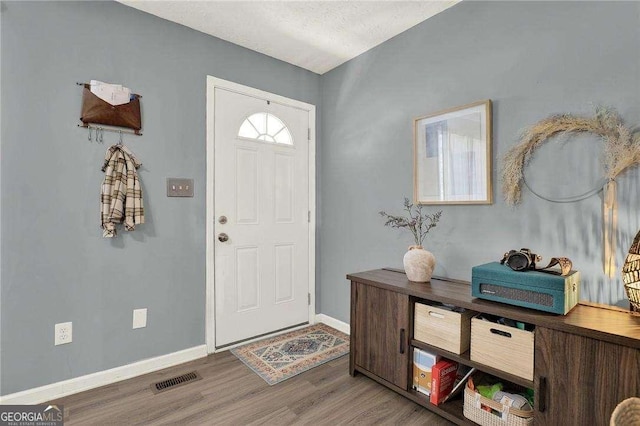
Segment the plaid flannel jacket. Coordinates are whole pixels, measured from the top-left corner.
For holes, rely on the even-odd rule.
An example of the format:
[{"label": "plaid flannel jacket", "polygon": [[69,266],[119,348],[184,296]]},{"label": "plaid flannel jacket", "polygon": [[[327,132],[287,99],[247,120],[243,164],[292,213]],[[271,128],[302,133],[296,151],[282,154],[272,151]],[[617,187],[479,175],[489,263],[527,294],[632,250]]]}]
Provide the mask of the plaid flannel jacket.
[{"label": "plaid flannel jacket", "polygon": [[144,215],[142,191],[136,170],[141,164],[129,149],[121,145],[114,145],[107,150],[102,170],[105,174],[101,192],[101,220],[104,237],[108,238],[116,236],[116,224],[124,221],[125,227],[128,231],[135,230],[135,224],[144,224]]}]

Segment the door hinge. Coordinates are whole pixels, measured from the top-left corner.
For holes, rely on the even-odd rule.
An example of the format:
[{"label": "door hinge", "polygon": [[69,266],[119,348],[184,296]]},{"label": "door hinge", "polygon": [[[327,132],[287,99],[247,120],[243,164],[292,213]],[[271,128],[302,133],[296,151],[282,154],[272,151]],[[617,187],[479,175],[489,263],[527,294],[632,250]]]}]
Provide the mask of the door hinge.
[{"label": "door hinge", "polygon": [[311,212],[309,209],[308,214],[308,223],[310,223],[311,219]]},{"label": "door hinge", "polygon": [[311,137],[311,130],[312,129],[308,128],[308,141],[310,141]]},{"label": "door hinge", "polygon": [[308,304],[310,307],[311,303],[311,295],[312,294],[308,293]]}]

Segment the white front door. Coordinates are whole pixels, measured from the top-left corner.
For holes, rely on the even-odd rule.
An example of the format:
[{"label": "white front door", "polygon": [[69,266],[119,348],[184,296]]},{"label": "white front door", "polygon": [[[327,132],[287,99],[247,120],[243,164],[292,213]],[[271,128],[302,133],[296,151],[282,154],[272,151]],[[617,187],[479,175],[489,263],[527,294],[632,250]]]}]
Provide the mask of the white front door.
[{"label": "white front door", "polygon": [[214,177],[215,327],[215,347],[218,348],[257,336],[309,322],[309,210],[309,131],[310,111],[216,86],[214,94]]}]

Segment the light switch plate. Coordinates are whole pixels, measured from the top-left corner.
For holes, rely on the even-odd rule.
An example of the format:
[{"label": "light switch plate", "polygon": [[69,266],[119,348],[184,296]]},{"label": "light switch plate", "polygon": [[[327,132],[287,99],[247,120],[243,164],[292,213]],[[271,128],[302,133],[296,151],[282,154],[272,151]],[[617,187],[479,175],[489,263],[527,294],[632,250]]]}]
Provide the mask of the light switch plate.
[{"label": "light switch plate", "polygon": [[166,178],[167,186],[167,197],[194,197],[194,188],[193,190],[194,181],[193,179],[183,178]]},{"label": "light switch plate", "polygon": [[147,323],[147,308],[143,308],[139,309],[134,309],[133,312],[133,329],[142,328],[146,327]]}]

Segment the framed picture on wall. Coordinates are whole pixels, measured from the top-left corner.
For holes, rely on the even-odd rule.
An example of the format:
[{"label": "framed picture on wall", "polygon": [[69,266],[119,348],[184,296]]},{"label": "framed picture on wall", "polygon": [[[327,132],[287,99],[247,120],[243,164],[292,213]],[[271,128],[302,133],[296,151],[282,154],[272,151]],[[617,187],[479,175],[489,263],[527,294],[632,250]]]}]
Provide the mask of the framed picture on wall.
[{"label": "framed picture on wall", "polygon": [[418,204],[492,204],[491,170],[492,120],[490,99],[430,114],[414,119],[414,202]]}]

